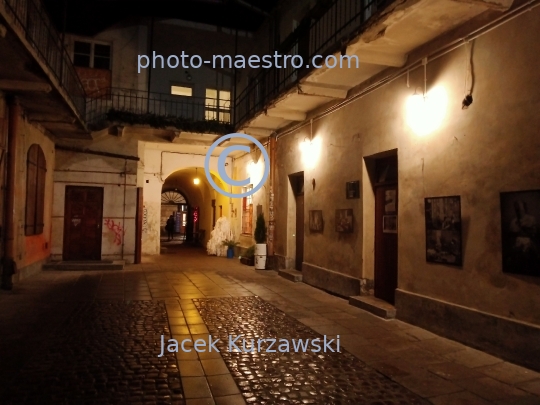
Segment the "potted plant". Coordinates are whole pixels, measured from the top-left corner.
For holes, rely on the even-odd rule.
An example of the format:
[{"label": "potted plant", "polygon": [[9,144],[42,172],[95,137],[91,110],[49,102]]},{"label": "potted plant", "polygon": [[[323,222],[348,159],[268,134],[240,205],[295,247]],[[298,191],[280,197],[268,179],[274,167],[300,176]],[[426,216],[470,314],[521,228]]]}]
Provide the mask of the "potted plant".
[{"label": "potted plant", "polygon": [[250,266],[254,266],[255,258],[254,260],[255,250],[255,245],[253,245],[246,249],[245,254],[241,257],[240,262],[244,264]]},{"label": "potted plant", "polygon": [[234,249],[239,243],[231,239],[227,239],[222,242],[223,246],[227,246],[227,258],[234,258]]},{"label": "potted plant", "polygon": [[254,236],[256,242],[255,249],[255,269],[261,270],[266,268],[266,257],[267,251],[266,246],[267,234],[267,230],[264,217],[262,213],[257,216],[255,231]]}]

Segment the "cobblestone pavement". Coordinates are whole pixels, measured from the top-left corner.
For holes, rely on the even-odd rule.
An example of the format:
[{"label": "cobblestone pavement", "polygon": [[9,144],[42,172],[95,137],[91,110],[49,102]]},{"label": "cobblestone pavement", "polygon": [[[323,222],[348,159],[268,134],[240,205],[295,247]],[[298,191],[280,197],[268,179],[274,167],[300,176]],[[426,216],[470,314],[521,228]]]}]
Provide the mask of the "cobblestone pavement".
[{"label": "cobblestone pavement", "polygon": [[10,381],[1,404],[95,404],[99,403],[130,404],[145,403],[184,404],[179,372],[174,354],[168,353],[162,357],[157,357],[161,333],[169,331],[165,303],[151,301],[105,302],[88,302],[79,304],[64,326],[46,341],[42,342],[39,352],[31,359],[16,377],[16,381]]},{"label": "cobblestone pavement", "polygon": [[[16,284],[13,292],[0,291],[0,404],[57,404],[184,403],[188,405],[239,405],[264,402],[289,403],[299,399],[316,403],[396,403],[401,397],[408,404],[421,399],[436,405],[540,405],[540,374],[397,320],[383,320],[350,305],[347,301],[304,284],[287,281],[271,271],[257,271],[234,260],[207,256],[203,250],[180,245],[167,247],[160,256],[147,257],[141,265],[128,265],[124,271],[43,271]],[[210,332],[220,334],[284,335],[290,337],[340,334],[341,347],[348,352],[338,356],[268,355],[183,351],[158,358],[161,332],[177,340],[207,338]]]},{"label": "cobblestone pavement", "polygon": [[[261,343],[259,352],[256,341],[264,338],[285,339],[290,342],[294,339],[324,339],[321,335],[257,297],[242,297],[238,298],[195,299],[195,305],[199,310],[212,336],[219,339],[217,346],[227,365],[248,403],[259,404],[356,404],[387,405],[400,404],[404,405],[427,404],[426,402],[400,385],[367,366],[342,348],[337,353],[326,352],[298,351],[280,352],[277,344]],[[240,336],[235,347],[230,343],[229,336]],[[337,350],[334,340],[333,349]],[[254,343],[256,350],[251,350]]]}]

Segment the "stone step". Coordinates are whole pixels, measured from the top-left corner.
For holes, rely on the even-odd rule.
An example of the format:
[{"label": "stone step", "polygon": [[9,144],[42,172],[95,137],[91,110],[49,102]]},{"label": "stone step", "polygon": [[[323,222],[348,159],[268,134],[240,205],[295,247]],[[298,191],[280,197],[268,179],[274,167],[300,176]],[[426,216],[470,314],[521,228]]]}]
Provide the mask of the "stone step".
[{"label": "stone step", "polygon": [[93,270],[123,270],[125,262],[126,261],[120,260],[116,261],[67,261],[51,262],[43,265],[43,270],[61,270],[70,271]]},{"label": "stone step", "polygon": [[396,310],[394,306],[387,302],[372,296],[350,296],[349,299],[349,304],[362,309],[382,318],[387,319],[391,319],[395,318],[396,314]]},{"label": "stone step", "polygon": [[296,270],[278,270],[278,275],[290,281],[297,282],[302,282],[303,277],[301,272]]}]

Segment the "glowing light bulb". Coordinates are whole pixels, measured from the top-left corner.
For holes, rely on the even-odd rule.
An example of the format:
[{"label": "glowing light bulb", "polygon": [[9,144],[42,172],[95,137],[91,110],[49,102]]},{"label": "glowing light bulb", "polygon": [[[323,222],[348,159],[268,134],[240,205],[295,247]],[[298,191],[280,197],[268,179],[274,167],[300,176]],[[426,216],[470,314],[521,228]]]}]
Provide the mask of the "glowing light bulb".
[{"label": "glowing light bulb", "polygon": [[195,185],[199,185],[200,184],[200,180],[197,176],[196,178],[194,178],[193,182]]},{"label": "glowing light bulb", "polygon": [[410,128],[418,135],[425,136],[439,128],[445,116],[447,107],[448,99],[446,91],[443,87],[439,86],[429,91],[425,97],[421,94],[414,94],[408,99],[406,108],[407,112],[407,122]]}]

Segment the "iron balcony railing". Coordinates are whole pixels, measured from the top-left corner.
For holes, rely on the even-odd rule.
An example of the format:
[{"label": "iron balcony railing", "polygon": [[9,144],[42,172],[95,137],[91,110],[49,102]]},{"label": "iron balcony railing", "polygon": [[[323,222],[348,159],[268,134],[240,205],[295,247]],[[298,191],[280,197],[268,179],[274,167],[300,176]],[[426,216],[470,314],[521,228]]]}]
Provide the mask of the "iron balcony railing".
[{"label": "iron balcony railing", "polygon": [[259,70],[249,81],[245,89],[235,97],[234,108],[234,120],[236,128],[265,108],[282,93],[297,85],[300,79],[315,69],[311,61],[314,56],[319,55],[325,57],[342,49],[345,44],[359,33],[369,19],[393,0],[331,0],[321,2],[303,19],[293,33],[285,39],[276,51],[282,55],[301,55],[305,65],[309,63],[310,67],[293,68],[289,62],[286,68],[279,68],[273,67]]},{"label": "iron balcony railing", "polygon": [[229,129],[231,120],[230,107],[230,101],[199,97],[173,95],[169,94],[118,88],[105,88],[88,95],[86,109],[86,119],[90,129],[94,130],[104,128],[112,121],[119,121],[129,124],[146,124],[156,127],[171,126],[186,130],[206,130],[212,132],[222,132]]},{"label": "iron balcony railing", "polygon": [[3,5],[10,23],[24,34],[27,41],[34,49],[41,60],[48,68],[73,105],[80,118],[84,120],[86,103],[85,98],[85,91],[77,73],[57,31],[53,25],[41,1],[27,0],[0,0]]}]

